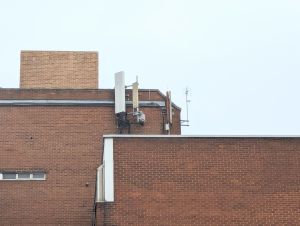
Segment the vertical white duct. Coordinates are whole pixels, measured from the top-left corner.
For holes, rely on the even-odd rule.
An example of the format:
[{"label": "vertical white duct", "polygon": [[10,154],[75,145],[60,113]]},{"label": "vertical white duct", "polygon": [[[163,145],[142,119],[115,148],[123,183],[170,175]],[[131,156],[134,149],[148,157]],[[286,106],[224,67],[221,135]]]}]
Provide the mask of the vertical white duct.
[{"label": "vertical white duct", "polygon": [[104,186],[105,182],[104,177],[104,165],[100,165],[102,166],[98,167],[97,172],[97,183],[96,202],[104,202],[105,200],[105,198],[104,193],[105,195]]},{"label": "vertical white duct", "polygon": [[115,74],[115,114],[126,111],[125,98],[125,76],[123,71],[120,72],[116,73]]},{"label": "vertical white duct", "polygon": [[104,141],[103,163],[104,165],[104,193],[104,198],[106,202],[113,202],[114,200],[114,169],[113,150],[113,138],[105,138]]},{"label": "vertical white duct", "polygon": [[97,170],[97,181],[96,198],[96,202],[113,202],[114,200],[114,170],[113,149],[113,138],[105,138],[104,141],[103,159],[103,163]]}]

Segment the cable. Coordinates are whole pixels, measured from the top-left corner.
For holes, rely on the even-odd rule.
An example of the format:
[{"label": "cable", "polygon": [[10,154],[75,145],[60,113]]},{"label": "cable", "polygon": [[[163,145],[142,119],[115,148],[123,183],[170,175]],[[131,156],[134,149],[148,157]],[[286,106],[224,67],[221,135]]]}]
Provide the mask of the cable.
[{"label": "cable", "polygon": [[97,190],[97,172],[96,174],[95,187],[94,202],[93,209],[92,222],[92,226],[96,226],[97,224],[97,204],[96,200]]}]

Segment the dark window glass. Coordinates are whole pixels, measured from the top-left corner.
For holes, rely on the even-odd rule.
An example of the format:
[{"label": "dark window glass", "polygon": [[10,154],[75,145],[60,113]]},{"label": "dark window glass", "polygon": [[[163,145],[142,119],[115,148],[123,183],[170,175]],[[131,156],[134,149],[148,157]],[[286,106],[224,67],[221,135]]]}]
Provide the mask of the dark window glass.
[{"label": "dark window glass", "polygon": [[40,172],[36,172],[38,173],[33,173],[33,178],[36,179],[44,179],[45,174]]},{"label": "dark window glass", "polygon": [[18,178],[21,179],[30,179],[30,173],[18,173]]},{"label": "dark window glass", "polygon": [[16,173],[3,173],[3,179],[16,179]]}]

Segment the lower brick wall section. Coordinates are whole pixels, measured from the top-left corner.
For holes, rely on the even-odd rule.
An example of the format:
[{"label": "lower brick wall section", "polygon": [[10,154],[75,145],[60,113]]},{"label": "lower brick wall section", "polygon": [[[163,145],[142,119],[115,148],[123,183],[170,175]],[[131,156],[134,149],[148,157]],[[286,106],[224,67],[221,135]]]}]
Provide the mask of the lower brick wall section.
[{"label": "lower brick wall section", "polygon": [[47,179],[43,181],[0,181],[0,225],[8,226],[15,225],[29,226],[46,225],[91,225],[93,201],[94,203],[96,170],[101,160],[101,150],[102,145],[100,137],[105,133],[114,131],[113,109],[108,107],[103,108],[93,107],[57,107],[53,106],[41,107],[0,107],[0,170],[19,170],[30,171],[36,169],[46,170]]},{"label": "lower brick wall section", "polygon": [[98,225],[160,225],[164,226],[171,225],[300,225],[300,138],[114,138],[115,192],[115,203],[99,204],[97,220]]},{"label": "lower brick wall section", "polygon": [[[113,107],[91,106],[86,107],[74,106],[1,106],[0,111],[0,171],[31,171],[37,169],[46,170],[47,177],[46,181],[0,181],[0,226],[20,225],[24,226],[57,225],[83,226],[91,224],[92,220],[95,189],[96,171],[102,160],[102,134],[117,132]],[[162,114],[159,108],[144,107],[143,111],[147,114],[147,121],[143,128],[136,125],[131,128],[133,133],[159,134],[162,130]]]}]

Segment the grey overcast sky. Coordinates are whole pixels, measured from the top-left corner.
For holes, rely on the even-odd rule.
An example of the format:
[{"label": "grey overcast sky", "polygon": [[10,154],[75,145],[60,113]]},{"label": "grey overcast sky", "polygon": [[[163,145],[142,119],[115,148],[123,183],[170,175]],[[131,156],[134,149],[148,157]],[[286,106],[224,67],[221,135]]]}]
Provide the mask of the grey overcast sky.
[{"label": "grey overcast sky", "polygon": [[19,87],[19,58],[20,50],[88,50],[98,51],[100,59],[100,88],[113,88],[113,73],[124,69],[127,84],[134,82],[137,74],[142,88],[158,88],[163,91],[171,90],[173,101],[183,108],[182,116],[185,120],[185,86],[191,90],[190,117],[191,126],[183,129],[183,134],[216,135],[236,134],[241,135],[300,135],[300,108],[299,103],[300,87],[300,0],[254,0],[250,1],[234,0],[120,0],[80,0],[0,0],[0,86],[4,88]]}]

